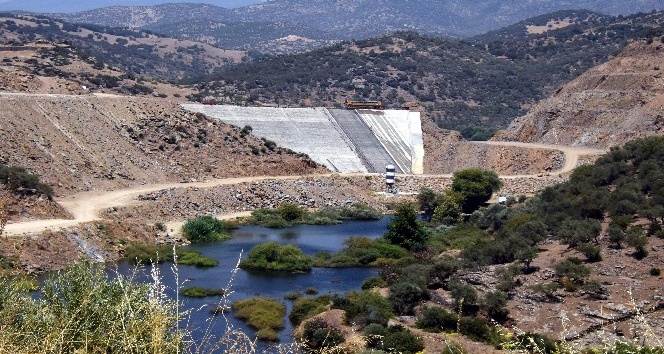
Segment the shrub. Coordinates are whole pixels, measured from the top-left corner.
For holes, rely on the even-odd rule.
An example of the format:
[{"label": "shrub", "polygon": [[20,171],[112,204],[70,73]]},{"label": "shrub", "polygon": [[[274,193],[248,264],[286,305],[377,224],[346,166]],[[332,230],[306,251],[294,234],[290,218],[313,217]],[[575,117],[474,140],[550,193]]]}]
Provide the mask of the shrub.
[{"label": "shrub", "polygon": [[439,307],[425,307],[418,316],[416,324],[418,328],[431,332],[452,331],[456,330],[459,318],[457,314],[448,311]]},{"label": "shrub", "polygon": [[488,316],[495,320],[500,321],[506,320],[509,312],[506,308],[508,301],[508,297],[506,293],[497,289],[496,291],[491,291],[486,293],[483,300],[483,305],[486,311]]},{"label": "shrub", "polygon": [[414,283],[406,282],[400,282],[393,284],[390,288],[390,293],[388,298],[397,313],[403,315],[410,315],[414,314],[414,307],[420,304],[421,302],[429,299],[429,293],[427,289]]},{"label": "shrub", "polygon": [[306,212],[304,209],[297,204],[291,203],[283,203],[277,208],[277,212],[279,216],[280,216],[285,220],[291,222],[296,220],[302,217]]},{"label": "shrub", "polygon": [[235,317],[245,320],[249,326],[258,330],[257,337],[263,340],[274,340],[279,338],[275,330],[284,328],[284,323],[283,319],[285,315],[286,309],[285,305],[273,299],[263,298],[251,298],[234,302],[232,305],[233,312]]},{"label": "shrub", "polygon": [[293,290],[293,291],[288,292],[284,297],[285,299],[293,301],[302,297],[302,294],[298,291]]},{"label": "shrub", "polygon": [[181,290],[181,294],[188,297],[199,297],[199,298],[211,296],[222,296],[226,293],[224,289],[216,289],[197,287],[186,287]]},{"label": "shrub", "polygon": [[575,282],[581,282],[590,275],[590,269],[581,262],[582,261],[575,257],[568,257],[568,258],[554,265],[554,269],[558,276],[562,278],[567,278]]},{"label": "shrub", "polygon": [[393,308],[391,303],[379,294],[369,291],[364,290],[359,292],[351,292],[342,297],[334,297],[332,307],[335,308],[345,310],[345,319],[346,323],[352,323],[360,325],[366,324],[377,323],[382,325],[386,325],[388,321],[393,315]]},{"label": "shrub", "polygon": [[452,296],[454,300],[454,306],[464,312],[467,312],[473,308],[477,303],[478,298],[476,290],[470,285],[457,280],[453,280],[455,281],[450,281],[448,286]]},{"label": "shrub", "polygon": [[290,322],[295,326],[300,324],[305,320],[325,311],[326,311],[331,301],[331,296],[322,296],[317,298],[305,297],[307,298],[299,298],[295,300],[289,317]]},{"label": "shrub", "polygon": [[195,218],[187,220],[183,226],[183,235],[193,243],[204,242],[222,241],[227,239],[231,236],[226,229],[225,224],[219,220],[211,216],[200,216]]},{"label": "shrub", "polygon": [[516,345],[514,349],[524,350],[530,353],[535,353],[550,354],[558,352],[558,348],[556,342],[551,338],[545,335],[537,333],[525,332],[527,333],[522,333],[515,336]]},{"label": "shrub", "polygon": [[250,251],[246,259],[240,262],[240,268],[250,268],[266,270],[274,270],[298,272],[307,271],[311,270],[312,264],[312,259],[304,254],[300,248],[294,245],[282,245],[276,242],[270,242],[257,245]]},{"label": "shrub", "polygon": [[309,287],[305,289],[305,294],[310,295],[314,295],[319,293],[318,289],[314,287]]},{"label": "shrub", "polygon": [[482,205],[490,199],[494,191],[498,190],[503,184],[495,172],[476,168],[468,168],[454,173],[452,181],[452,190],[461,193],[464,197],[462,209],[466,213],[471,213],[476,210]]},{"label": "shrub", "polygon": [[37,193],[46,195],[50,199],[52,198],[53,192],[52,188],[48,184],[41,183],[38,176],[29,172],[21,167],[3,165],[5,164],[0,164],[0,183],[5,185],[7,189],[17,192],[22,189],[35,190]]},{"label": "shrub", "polygon": [[588,261],[589,262],[597,262],[602,260],[600,247],[596,245],[594,245],[590,243],[581,243],[577,248],[580,252],[584,254],[584,255]]},{"label": "shrub", "polygon": [[652,276],[659,276],[661,274],[661,270],[658,268],[652,268],[649,270],[649,274]]},{"label": "shrub", "polygon": [[398,325],[394,326],[386,327],[384,338],[383,336],[383,342],[380,349],[390,352],[392,352],[404,354],[417,353],[424,350],[424,342],[422,338],[415,335],[402,326]]},{"label": "shrub", "polygon": [[366,279],[365,279],[361,286],[362,290],[370,290],[374,288],[382,288],[387,286],[387,284],[382,278],[378,277],[371,277]]},{"label": "shrub", "polygon": [[459,321],[459,331],[463,334],[474,340],[489,343],[492,339],[492,331],[487,322],[482,319],[474,317],[462,317]]},{"label": "shrub", "polygon": [[364,329],[363,332],[368,348],[378,348],[382,344],[382,340],[385,334],[385,327],[376,323],[367,325]]},{"label": "shrub", "polygon": [[317,318],[305,323],[301,339],[308,351],[317,351],[326,348],[334,347],[344,342],[344,334],[340,329],[328,324],[324,319]]}]

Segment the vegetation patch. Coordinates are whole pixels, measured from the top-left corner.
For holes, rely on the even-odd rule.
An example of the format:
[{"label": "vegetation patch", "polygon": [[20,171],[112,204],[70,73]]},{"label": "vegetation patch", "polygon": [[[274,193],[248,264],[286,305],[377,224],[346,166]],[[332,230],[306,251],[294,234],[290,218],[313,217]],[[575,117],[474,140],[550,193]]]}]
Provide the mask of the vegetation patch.
[{"label": "vegetation patch", "polygon": [[290,322],[295,326],[312,317],[329,309],[332,297],[325,295],[327,296],[314,297],[316,298],[310,297],[298,298],[293,303],[293,307],[289,316]]},{"label": "vegetation patch", "polygon": [[215,289],[198,287],[194,286],[195,287],[186,287],[181,290],[181,294],[188,297],[198,297],[198,298],[214,296],[222,296],[226,293],[225,289]]},{"label": "vegetation patch", "polygon": [[195,218],[187,220],[183,226],[183,234],[187,239],[193,243],[223,241],[231,237],[228,230],[234,226],[228,222],[224,222],[211,216],[200,216]]},{"label": "vegetation patch", "polygon": [[134,243],[125,248],[125,258],[135,264],[147,264],[169,262],[174,262],[177,256],[177,263],[184,265],[191,265],[199,267],[214,267],[220,263],[216,260],[203,256],[197,251],[180,247],[175,247],[167,245],[159,246]]},{"label": "vegetation patch", "polygon": [[284,304],[273,299],[265,298],[251,298],[237,301],[232,304],[233,313],[235,317],[245,320],[251,327],[257,330],[256,336],[262,340],[276,341],[279,337],[276,331],[280,329],[284,328],[284,319],[286,312],[286,308]]},{"label": "vegetation patch", "polygon": [[344,220],[378,220],[384,216],[380,211],[361,203],[357,203],[350,206],[336,207],[324,207],[314,212],[309,211],[299,205],[292,203],[285,203],[274,209],[260,209],[253,211],[251,216],[247,222],[252,224],[256,224],[271,228],[286,228],[291,227],[296,224],[323,225],[329,225],[341,223]]},{"label": "vegetation patch", "polygon": [[16,166],[8,166],[0,163],[0,184],[4,184],[6,188],[16,193],[33,193],[46,195],[51,200],[53,193],[52,187],[41,182],[38,176],[32,173],[28,172],[25,168]]},{"label": "vegetation patch", "polygon": [[344,241],[344,248],[335,254],[331,255],[326,252],[322,252],[315,255],[314,260],[315,266],[322,267],[353,267],[380,266],[393,263],[398,260],[404,257],[409,253],[406,250],[399,246],[391,244],[382,239],[372,240],[366,237],[351,237]]},{"label": "vegetation patch", "polygon": [[270,242],[257,245],[250,251],[246,259],[243,260],[239,263],[241,268],[281,271],[300,272],[310,271],[312,267],[313,262],[311,258],[304,254],[300,248],[294,245],[282,245],[276,242]]},{"label": "vegetation patch", "polygon": [[150,285],[138,284],[120,275],[109,278],[103,268],[85,264],[77,264],[62,272],[56,273],[47,278],[38,296],[32,296],[16,279],[0,278],[0,319],[3,328],[0,332],[0,351],[4,353],[68,353],[85,352],[108,353],[140,353],[144,352],[173,353],[183,347],[182,332],[173,330],[177,321],[175,306],[163,293],[153,297],[155,290]]}]

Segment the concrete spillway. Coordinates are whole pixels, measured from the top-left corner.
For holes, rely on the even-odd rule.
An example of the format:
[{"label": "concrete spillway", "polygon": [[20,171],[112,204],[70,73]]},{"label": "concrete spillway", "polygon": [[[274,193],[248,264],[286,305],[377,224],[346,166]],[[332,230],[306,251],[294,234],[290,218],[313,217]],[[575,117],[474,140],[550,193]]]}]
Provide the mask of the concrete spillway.
[{"label": "concrete spillway", "polygon": [[252,127],[252,134],[274,141],[281,146],[307,154],[314,160],[328,167],[331,171],[343,173],[356,172],[384,172],[386,164],[394,164],[401,173],[422,174],[423,149],[420,117],[418,112],[413,112],[394,110],[359,110],[361,111],[320,108],[279,108],[245,107],[218,105],[184,104],[183,108],[196,112],[200,112],[229,124],[241,127],[247,125]]},{"label": "concrete spillway", "polygon": [[[329,109],[330,113],[353,144],[361,159],[369,172],[376,173],[383,173],[386,165],[395,163],[392,157],[381,143],[377,136],[373,134],[370,128],[355,110],[337,109]],[[397,172],[404,173],[404,171],[409,172],[410,169],[398,169]]]}]

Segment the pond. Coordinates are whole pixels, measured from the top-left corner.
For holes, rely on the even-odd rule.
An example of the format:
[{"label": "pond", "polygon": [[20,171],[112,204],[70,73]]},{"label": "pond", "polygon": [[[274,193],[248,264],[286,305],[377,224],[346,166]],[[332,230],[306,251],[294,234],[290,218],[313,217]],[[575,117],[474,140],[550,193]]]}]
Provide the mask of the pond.
[{"label": "pond", "polygon": [[[231,292],[228,298],[228,305],[237,300],[257,296],[273,298],[285,302],[289,314],[292,303],[283,297],[288,293],[294,291],[304,292],[308,287],[314,287],[319,291],[318,295],[331,294],[341,294],[355,290],[360,290],[362,282],[369,277],[376,276],[379,270],[374,268],[314,268],[310,273],[296,274],[239,269],[231,281],[231,276],[241,256],[245,257],[251,248],[260,243],[275,241],[280,243],[298,245],[307,255],[313,255],[321,251],[333,253],[341,249],[345,240],[352,236],[365,236],[373,239],[381,236],[386,232],[390,217],[375,221],[347,221],[342,224],[326,226],[301,225],[286,229],[272,229],[256,226],[243,226],[232,232],[232,239],[223,242],[189,246],[206,256],[218,260],[219,266],[211,268],[198,268],[191,266],[179,266],[178,272],[181,285],[211,288],[227,288],[229,283]],[[187,326],[197,331],[195,339],[200,340],[208,328],[217,335],[224,332],[229,325],[253,336],[254,332],[244,322],[233,318],[231,311],[225,316],[212,316],[209,311],[219,304],[219,297],[197,298],[180,297],[185,310],[191,310]],[[172,264],[161,264],[157,266],[170,295],[175,296],[175,278],[171,269]],[[291,333],[292,327],[286,317],[284,329],[279,332],[281,343],[292,343]],[[131,273],[134,267],[127,263],[121,263],[118,267],[120,273],[127,274]],[[143,274],[139,279],[148,281],[148,276]]]}]

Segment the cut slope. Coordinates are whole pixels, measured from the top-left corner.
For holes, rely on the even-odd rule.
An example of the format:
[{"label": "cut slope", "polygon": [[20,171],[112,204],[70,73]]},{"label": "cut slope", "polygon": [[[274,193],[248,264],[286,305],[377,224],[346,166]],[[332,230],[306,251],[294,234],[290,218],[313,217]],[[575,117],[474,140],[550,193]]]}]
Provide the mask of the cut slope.
[{"label": "cut slope", "polygon": [[640,42],[632,44],[616,58],[589,71],[561,89],[552,97],[539,103],[525,116],[518,118],[505,130],[497,133],[493,140],[504,140],[607,148],[639,137],[664,134],[664,44],[658,39],[651,43]]},{"label": "cut slope", "polygon": [[3,113],[0,130],[3,142],[0,146],[0,154],[5,164],[22,166],[39,175],[43,181],[54,186],[57,194],[98,189],[104,189],[187,180],[258,175],[281,175],[314,173],[324,170],[305,156],[293,156],[280,149],[271,150],[253,136],[240,136],[239,129],[184,110],[174,103],[164,100],[109,96],[34,95],[2,93],[0,97],[0,109]]}]

